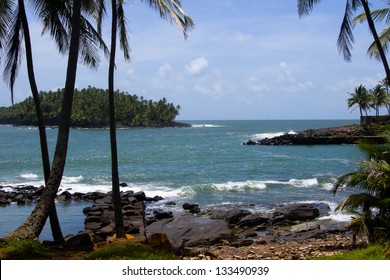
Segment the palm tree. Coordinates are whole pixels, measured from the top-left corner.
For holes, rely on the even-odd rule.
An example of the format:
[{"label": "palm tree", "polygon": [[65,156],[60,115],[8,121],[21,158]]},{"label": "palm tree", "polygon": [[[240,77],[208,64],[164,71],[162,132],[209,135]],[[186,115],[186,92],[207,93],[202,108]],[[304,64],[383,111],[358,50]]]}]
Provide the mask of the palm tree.
[{"label": "palm tree", "polygon": [[[38,201],[33,211],[24,223],[15,230],[7,235],[6,238],[10,238],[14,237],[21,238],[34,238],[39,236],[43,228],[47,218],[54,205],[54,199],[60,185],[65,166],[71,120],[72,103],[73,99],[79,53],[81,21],[81,0],[73,0],[72,10],[71,25],[72,29],[69,47],[68,61],[65,86],[61,112],[61,117],[59,125],[58,134],[52,168],[40,201]],[[61,1],[51,1],[54,2],[63,2]]]},{"label": "palm tree", "polygon": [[357,170],[339,177],[332,190],[334,195],[342,187],[344,187],[362,190],[363,192],[350,195],[339,204],[336,210],[349,210],[358,216],[352,222],[351,226],[358,226],[359,229],[364,229],[370,240],[373,240],[385,236],[389,237],[390,227],[390,154],[390,133],[388,129],[381,136],[385,139],[385,144],[374,144],[369,142],[359,141],[358,146],[367,156],[366,160],[358,163],[359,167]]},{"label": "palm tree", "polygon": [[[24,37],[28,75],[38,123],[43,167],[45,182],[47,182],[50,172],[50,164],[44,119],[38,90],[34,73],[31,42],[27,18],[25,10],[24,1],[18,0],[17,6],[9,18],[11,23],[7,28],[3,38],[7,42],[6,49],[6,63],[4,75],[7,80],[11,90],[11,97],[13,101],[13,89],[19,66],[21,57],[21,45]],[[58,49],[63,53],[69,48],[68,35],[70,29],[68,17],[70,17],[69,6],[65,5],[63,1],[49,1],[35,0],[33,4],[35,5],[36,12],[42,19],[44,23],[44,32],[50,30],[58,45]],[[95,46],[99,44],[107,54],[107,51],[96,31],[94,32],[89,23],[82,16],[81,38],[84,38],[81,45],[83,48],[82,56],[85,63],[92,67],[96,67],[98,59],[96,55]],[[50,222],[54,241],[63,242],[64,240],[60,227],[55,206],[50,213]],[[4,1],[3,5],[11,10],[11,1]]]},{"label": "palm tree", "polygon": [[363,115],[363,110],[365,113],[367,117],[367,110],[369,107],[370,101],[370,97],[366,88],[362,85],[361,85],[357,87],[355,87],[355,91],[353,93],[349,93],[351,97],[347,100],[348,102],[348,108],[350,108],[356,105],[358,106],[354,108],[353,107],[352,111],[359,107],[361,118]]},{"label": "palm tree", "polygon": [[[390,24],[390,8],[382,8],[384,9],[380,9],[371,11],[371,15],[374,21],[382,22],[384,20],[386,24]],[[387,52],[389,45],[390,39],[390,27],[386,26],[380,33],[379,35],[379,39],[381,43],[382,47],[385,52]],[[381,60],[380,54],[375,41],[370,45],[370,46],[367,52],[368,55],[372,58],[374,58],[378,60]],[[356,25],[356,23],[362,23],[368,20],[365,13],[362,13],[354,18],[353,23],[353,25]],[[387,1],[389,6],[390,5],[390,1]]]},{"label": "palm tree", "polygon": [[[109,99],[110,133],[111,158],[112,180],[112,188],[116,238],[126,238],[123,222],[119,182],[118,158],[117,151],[116,129],[115,110],[114,76],[117,33],[117,28],[119,28],[120,38],[120,46],[124,54],[125,61],[130,59],[130,49],[127,36],[125,16],[123,6],[123,0],[111,0],[111,10],[112,14],[111,31],[111,47],[109,64],[108,83]],[[181,9],[180,0],[149,0],[148,2],[150,6],[156,9],[160,12],[160,16],[165,19],[169,19],[180,27],[183,31],[185,38],[187,37],[187,31],[194,26],[192,19]],[[103,16],[105,9],[105,5],[104,0],[100,0],[100,5],[98,21],[98,31],[101,32],[101,25]]]},{"label": "palm tree", "polygon": [[[18,0],[17,6],[12,14],[11,18],[12,18],[10,26],[6,30],[8,31],[3,34],[6,41],[8,41],[6,47],[7,51],[6,56],[6,63],[4,72],[4,76],[8,81],[11,91],[11,98],[13,103],[13,89],[20,59],[21,47],[23,36],[24,38],[26,59],[27,63],[27,69],[30,86],[35,106],[36,115],[38,123],[40,142],[41,154],[45,181],[46,183],[50,173],[50,165],[45,126],[38,89],[36,83],[33,64],[31,41],[30,36],[28,22],[25,10],[24,1]],[[54,241],[62,243],[64,240],[58,219],[57,212],[54,204],[53,208],[50,212],[50,222]],[[11,1],[3,1],[5,3]]]},{"label": "palm tree", "polygon": [[371,107],[375,109],[376,113],[376,116],[379,116],[379,111],[380,107],[386,105],[388,102],[388,95],[387,95],[385,90],[384,89],[381,85],[377,85],[372,89],[369,90],[369,93],[371,101]]},{"label": "palm tree", "polygon": [[[346,0],[346,6],[344,15],[340,30],[339,36],[337,42],[339,52],[343,54],[345,60],[350,62],[351,58],[351,52],[352,46],[354,42],[354,37],[352,31],[353,25],[353,21],[352,17],[354,12],[358,11],[358,8],[363,7],[367,20],[370,30],[374,38],[374,41],[378,49],[379,55],[381,59],[386,75],[386,79],[390,80],[390,70],[383,48],[376,30],[374,22],[372,18],[370,8],[367,0]],[[311,12],[315,5],[322,1],[318,0],[297,0],[298,15],[301,17],[307,15]]]}]

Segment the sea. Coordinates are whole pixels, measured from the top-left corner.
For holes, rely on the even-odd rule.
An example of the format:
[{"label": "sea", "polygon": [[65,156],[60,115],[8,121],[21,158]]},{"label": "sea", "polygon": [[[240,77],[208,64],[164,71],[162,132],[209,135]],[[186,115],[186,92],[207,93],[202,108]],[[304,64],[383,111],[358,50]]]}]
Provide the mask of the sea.
[{"label": "sea", "polygon": [[[331,192],[332,186],[340,175],[353,171],[357,168],[356,163],[365,159],[365,155],[354,145],[275,146],[245,146],[243,142],[311,129],[356,124],[359,120],[233,120],[229,121],[203,120],[201,121],[185,121],[192,127],[176,128],[138,128],[118,129],[117,134],[120,182],[128,184],[122,190],[144,191],[148,197],[160,196],[165,199],[146,205],[150,210],[159,209],[175,212],[182,211],[181,205],[185,202],[197,203],[201,209],[242,207],[253,212],[267,211],[279,205],[298,202],[327,203],[332,210],[326,218],[342,221],[351,220],[350,214],[334,211],[338,204],[355,191],[344,187],[335,196]],[[65,190],[85,193],[94,191],[109,192],[111,188],[111,179],[109,129],[71,129],[69,147],[65,171],[59,193]],[[0,185],[5,190],[11,190],[10,186],[26,185],[41,186],[43,182],[38,131],[36,127],[18,127],[3,125],[0,128]],[[64,235],[72,234],[84,229],[84,217],[82,209],[93,203],[72,201],[67,203],[56,203],[61,225]],[[11,204],[0,208],[0,236],[4,236],[22,223],[34,209],[34,204],[24,205]],[[58,131],[56,128],[47,128],[49,147],[52,156]],[[47,224],[39,238],[52,240],[49,227]]]}]

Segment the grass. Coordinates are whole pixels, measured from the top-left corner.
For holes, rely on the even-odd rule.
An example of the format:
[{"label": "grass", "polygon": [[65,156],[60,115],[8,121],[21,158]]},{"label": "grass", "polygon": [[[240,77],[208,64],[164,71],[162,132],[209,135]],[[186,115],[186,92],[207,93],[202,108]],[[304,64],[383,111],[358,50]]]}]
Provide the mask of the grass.
[{"label": "grass", "polygon": [[356,249],[354,250],[349,252],[341,253],[331,256],[327,256],[319,259],[324,260],[390,260],[390,249],[388,245],[373,245],[366,248],[360,249]]},{"label": "grass", "polygon": [[6,241],[4,240],[0,240],[0,259],[41,259],[46,257],[48,250],[39,242],[35,240],[27,239],[25,240],[11,239]]},{"label": "grass", "polygon": [[103,246],[95,251],[88,254],[83,257],[83,259],[92,260],[169,260],[180,259],[171,253],[155,249],[147,245],[138,242],[134,242],[127,240],[122,241],[117,241],[111,244]]}]

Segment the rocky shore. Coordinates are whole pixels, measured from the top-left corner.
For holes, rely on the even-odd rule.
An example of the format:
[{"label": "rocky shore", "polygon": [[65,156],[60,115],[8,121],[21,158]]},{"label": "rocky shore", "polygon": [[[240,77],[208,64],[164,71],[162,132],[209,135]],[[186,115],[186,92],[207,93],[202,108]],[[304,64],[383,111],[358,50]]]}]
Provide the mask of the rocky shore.
[{"label": "rocky shore", "polygon": [[271,138],[266,138],[259,140],[250,140],[242,144],[245,145],[329,145],[350,144],[354,144],[361,139],[365,139],[377,142],[381,142],[383,138],[373,135],[371,131],[364,129],[358,125],[346,125],[348,126],[343,126],[327,128],[311,129],[296,133],[287,133],[283,135]]},{"label": "rocky shore", "polygon": [[[142,242],[148,242],[151,246],[173,252],[185,259],[308,259],[333,254],[350,249],[358,244],[362,244],[361,239],[356,243],[346,224],[325,218],[329,215],[330,209],[327,204],[319,203],[300,203],[281,205],[266,212],[254,212],[237,207],[232,207],[228,209],[215,208],[211,209],[201,209],[197,204],[185,203],[176,207],[182,209],[174,213],[153,207],[155,202],[164,199],[160,197],[148,197],[142,192],[135,193],[131,191],[122,192],[122,203],[125,228],[130,238],[136,238]],[[64,203],[71,200],[91,201],[91,206],[84,209],[84,230],[66,237],[67,245],[91,250],[96,242],[110,242],[114,233],[112,198],[110,193],[93,192],[84,194],[80,193],[72,194],[67,190],[60,193],[57,197],[57,201]],[[3,191],[7,187],[0,186],[0,202],[3,206],[12,203],[34,203],[39,199],[44,187],[24,186],[13,187],[12,191]],[[165,204],[176,205],[171,200]]]}]

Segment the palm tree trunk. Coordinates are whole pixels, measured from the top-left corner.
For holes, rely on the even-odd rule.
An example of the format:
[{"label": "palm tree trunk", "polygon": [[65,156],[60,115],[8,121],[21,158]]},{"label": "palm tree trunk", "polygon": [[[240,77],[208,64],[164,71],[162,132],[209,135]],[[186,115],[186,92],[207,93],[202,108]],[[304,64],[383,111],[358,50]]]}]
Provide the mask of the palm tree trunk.
[{"label": "palm tree trunk", "polygon": [[388,82],[390,82],[390,69],[387,60],[386,56],[376,30],[374,22],[371,16],[371,14],[369,6],[367,0],[361,0],[367,19],[368,24],[371,32],[374,38],[375,44],[376,44],[385,70],[387,83]]},{"label": "palm tree trunk", "polygon": [[6,236],[6,238],[16,237],[22,239],[39,237],[51,210],[53,209],[54,199],[60,185],[65,167],[71,121],[71,113],[77,69],[78,56],[79,50],[80,28],[80,20],[81,0],[73,0],[72,30],[69,53],[64,95],[62,103],[62,108],[58,134],[52,169],[40,201],[36,205],[33,211],[24,223],[18,228]]},{"label": "palm tree trunk", "polygon": [[116,0],[111,0],[112,6],[112,17],[111,40],[111,46],[108,79],[109,102],[110,130],[111,157],[112,177],[112,192],[114,212],[116,238],[126,238],[123,221],[121,199],[120,195],[119,182],[118,161],[117,148],[116,131],[115,108],[114,80],[115,63],[116,45],[117,19],[117,11]]},{"label": "palm tree trunk", "polygon": [[[19,10],[21,17],[22,24],[24,36],[25,47],[27,68],[30,86],[34,101],[38,124],[40,141],[41,152],[45,182],[46,183],[49,177],[50,171],[50,163],[49,156],[46,133],[44,119],[38,89],[36,83],[33,64],[31,42],[29,30],[28,22],[25,11],[24,2],[23,0],[18,0]],[[55,242],[64,243],[64,238],[60,226],[56,209],[54,202],[53,205],[54,205],[50,213],[50,221],[53,239]]]}]

